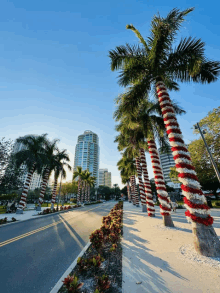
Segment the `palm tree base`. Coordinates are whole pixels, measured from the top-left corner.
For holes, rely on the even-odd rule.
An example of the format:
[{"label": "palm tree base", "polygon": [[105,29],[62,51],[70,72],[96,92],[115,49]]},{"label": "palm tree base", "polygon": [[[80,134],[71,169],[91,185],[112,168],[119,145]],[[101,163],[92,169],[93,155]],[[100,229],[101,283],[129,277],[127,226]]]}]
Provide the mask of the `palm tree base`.
[{"label": "palm tree base", "polygon": [[212,225],[210,226],[206,226],[202,224],[196,222],[192,222],[192,227],[194,246],[195,248],[198,253],[204,256],[211,257],[219,257],[220,255],[220,242],[216,233]]},{"label": "palm tree base", "polygon": [[36,211],[41,211],[41,206],[37,206],[36,209]]},{"label": "palm tree base", "polygon": [[54,208],[54,203],[51,203],[51,210],[55,209]]},{"label": "palm tree base", "polygon": [[147,209],[146,204],[142,204],[142,212],[147,212]]},{"label": "palm tree base", "polygon": [[164,226],[170,227],[174,227],[173,221],[172,220],[171,215],[165,215],[164,214],[163,219]]},{"label": "palm tree base", "polygon": [[16,212],[16,214],[23,214],[23,209],[17,209]]},{"label": "palm tree base", "polygon": [[135,205],[137,206],[135,207],[139,207],[139,203]]}]

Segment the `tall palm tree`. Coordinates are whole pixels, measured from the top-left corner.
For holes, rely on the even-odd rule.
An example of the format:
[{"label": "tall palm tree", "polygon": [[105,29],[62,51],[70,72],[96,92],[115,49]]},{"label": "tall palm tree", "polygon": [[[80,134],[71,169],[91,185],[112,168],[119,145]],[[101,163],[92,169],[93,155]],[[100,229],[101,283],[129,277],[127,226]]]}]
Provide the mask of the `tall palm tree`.
[{"label": "tall palm tree", "polygon": [[81,166],[77,166],[76,172],[75,170],[73,174],[73,179],[77,178],[78,176],[78,190],[77,201],[77,205],[80,201],[80,195],[81,187],[82,179],[83,171]]},{"label": "tall palm tree", "polygon": [[[128,93],[120,96],[117,100],[118,106],[114,114],[116,121],[122,121],[124,126],[129,129],[130,127],[130,134],[133,138],[132,141],[142,140],[147,139],[147,146],[150,154],[153,170],[155,182],[160,203],[160,212],[163,217],[165,226],[174,226],[170,214],[171,210],[161,165],[155,141],[155,136],[159,143],[163,148],[167,146],[167,137],[160,107],[158,102],[153,102],[147,101],[147,95],[144,100],[140,102],[134,107]],[[154,216],[154,204],[147,168],[145,153],[145,149],[141,146],[139,146],[140,150],[140,159],[142,163],[142,167],[145,185],[145,191],[147,199],[147,206],[149,216]],[[174,109],[176,114],[182,114],[186,112],[174,102]]]},{"label": "tall palm tree", "polygon": [[129,45],[118,47],[114,50],[110,52],[112,70],[122,69],[119,82],[123,86],[131,86],[130,90],[131,95],[135,95],[136,99],[142,99],[144,95],[152,89],[156,90],[162,112],[163,117],[169,139],[177,170],[179,179],[182,183],[181,188],[185,197],[184,200],[187,210],[185,214],[192,223],[195,247],[200,254],[207,256],[220,256],[220,242],[212,226],[213,222],[206,200],[191,162],[190,155],[185,145],[181,131],[174,112],[172,103],[169,97],[168,90],[179,88],[177,81],[186,82],[209,83],[216,81],[220,71],[220,62],[208,60],[204,53],[204,44],[200,39],[186,38],[182,39],[176,48],[172,49],[177,34],[186,15],[194,10],[192,8],[181,11],[174,8],[164,19],[159,15],[153,17],[151,24],[151,34],[147,41],[143,38],[138,30],[132,25],[128,25],[127,28],[133,31],[141,42],[141,46],[133,47]]},{"label": "tall palm tree", "polygon": [[57,153],[55,156],[54,165],[52,168],[54,172],[54,185],[52,193],[51,208],[52,210],[54,207],[54,203],[55,203],[57,187],[58,178],[62,173],[62,176],[65,180],[66,176],[66,172],[65,167],[67,167],[70,172],[72,169],[68,162],[70,162],[70,159],[66,149],[65,149],[61,151],[58,148]]},{"label": "tall palm tree", "polygon": [[85,202],[89,201],[88,200],[89,194],[88,186],[89,188],[89,181],[91,177],[92,173],[87,170],[85,170],[84,177],[85,194]]},{"label": "tall palm tree", "polygon": [[22,137],[18,138],[17,141],[18,143],[22,143],[25,148],[14,155],[14,158],[16,166],[19,167],[24,164],[27,169],[28,173],[26,180],[26,181],[24,185],[19,204],[19,206],[16,212],[18,214],[22,214],[24,208],[26,204],[26,200],[28,191],[33,174],[35,171],[39,174],[41,174],[44,164],[45,154],[44,156],[45,152],[44,146],[45,148],[46,138],[47,134],[44,134],[40,136],[33,135],[29,135]]},{"label": "tall palm tree", "polygon": [[95,186],[96,181],[96,177],[94,176],[90,176],[87,181],[88,185],[88,190],[87,194],[88,196],[87,201],[90,202],[91,201],[90,196],[90,188]]},{"label": "tall palm tree", "polygon": [[58,150],[57,143],[59,140],[60,139],[56,139],[51,142],[52,141],[46,140],[46,142],[44,148],[44,156],[45,154],[44,162],[44,166],[42,179],[41,188],[38,205],[37,209],[38,211],[41,210],[41,206],[43,202],[44,196],[46,189],[48,183],[49,177],[51,173],[55,167],[56,163],[55,157]]}]

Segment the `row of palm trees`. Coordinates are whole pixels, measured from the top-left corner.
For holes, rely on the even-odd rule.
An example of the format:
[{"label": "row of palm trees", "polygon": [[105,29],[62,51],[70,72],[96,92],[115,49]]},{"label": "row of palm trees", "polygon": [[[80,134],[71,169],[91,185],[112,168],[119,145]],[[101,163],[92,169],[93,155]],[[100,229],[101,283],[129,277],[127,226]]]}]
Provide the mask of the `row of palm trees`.
[{"label": "row of palm trees", "polygon": [[65,179],[66,175],[65,166],[70,170],[73,168],[67,163],[71,161],[70,160],[66,150],[61,150],[57,147],[58,139],[51,141],[47,138],[47,134],[36,136],[38,135],[28,135],[17,139],[17,143],[22,143],[23,147],[22,149],[13,155],[13,159],[17,167],[25,166],[28,173],[23,189],[20,200],[18,208],[16,213],[22,213],[26,205],[27,196],[32,177],[35,171],[42,176],[41,190],[39,198],[37,210],[40,210],[43,202],[44,196],[50,175],[54,171],[54,185],[52,193],[52,200],[51,209],[53,209],[56,197],[58,177],[62,174]]},{"label": "row of palm trees", "polygon": [[[135,174],[139,177],[140,195],[142,206],[146,204],[149,216],[154,216],[155,212],[150,187],[145,156],[145,149],[149,151],[151,159],[156,187],[160,204],[160,210],[166,226],[173,226],[173,222],[170,214],[171,210],[169,197],[166,188],[156,144],[156,139],[160,146],[165,148],[170,145],[173,156],[184,196],[184,200],[187,210],[185,214],[192,224],[195,248],[200,254],[208,256],[220,256],[220,242],[212,226],[213,221],[194,168],[191,162],[190,155],[185,145],[176,115],[184,112],[169,97],[168,90],[179,90],[178,82],[210,83],[216,81],[220,71],[220,62],[209,60],[205,55],[204,43],[199,39],[188,37],[181,40],[174,49],[173,45],[176,40],[177,34],[187,14],[193,11],[193,7],[182,11],[174,9],[164,18],[159,15],[154,16],[151,23],[150,36],[145,40],[137,29],[132,25],[127,25],[127,29],[132,30],[139,39],[140,44],[119,46],[109,52],[112,71],[120,70],[119,79],[119,85],[125,87],[125,92],[116,99],[117,107],[114,116],[118,124],[115,129],[120,132],[115,141],[118,143],[118,150],[123,151],[122,158],[118,163],[123,183],[127,182],[128,189],[134,204],[139,205],[135,181]],[[149,98],[153,96],[154,102]],[[131,182],[131,190],[128,183]],[[144,176],[142,181],[142,170]]]},{"label": "row of palm trees", "polygon": [[96,178],[96,177],[91,175],[93,174],[87,170],[82,170],[82,168],[81,166],[77,166],[76,171],[74,171],[73,176],[73,180],[78,178],[78,187],[77,200],[77,204],[83,203],[85,202],[89,203],[90,201],[90,188],[95,186]]}]

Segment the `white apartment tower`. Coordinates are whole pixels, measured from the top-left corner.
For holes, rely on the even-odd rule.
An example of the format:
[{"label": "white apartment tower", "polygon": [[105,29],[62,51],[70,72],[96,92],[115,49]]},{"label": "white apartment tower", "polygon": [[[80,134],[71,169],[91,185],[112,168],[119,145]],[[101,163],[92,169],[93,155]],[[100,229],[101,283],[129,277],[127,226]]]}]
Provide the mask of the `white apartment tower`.
[{"label": "white apartment tower", "polygon": [[99,166],[99,140],[98,135],[93,132],[89,130],[86,130],[83,134],[78,136],[78,138],[75,150],[74,169],[75,172],[77,168],[77,166],[81,166],[83,171],[84,170],[88,170],[93,174],[91,175],[96,177],[96,187],[98,184],[98,178],[99,172],[98,174]]},{"label": "white apartment tower", "polygon": [[159,151],[159,155],[161,163],[161,165],[165,181],[166,181],[166,183],[174,188],[180,188],[180,184],[178,183],[173,183],[170,178],[169,176],[170,170],[171,167],[175,167],[175,162],[173,158],[172,151],[171,153],[171,148],[169,148],[168,152],[162,152],[160,147]]},{"label": "white apartment tower", "polygon": [[99,169],[99,186],[101,185],[110,187],[111,189],[111,172],[108,172],[108,169]]}]

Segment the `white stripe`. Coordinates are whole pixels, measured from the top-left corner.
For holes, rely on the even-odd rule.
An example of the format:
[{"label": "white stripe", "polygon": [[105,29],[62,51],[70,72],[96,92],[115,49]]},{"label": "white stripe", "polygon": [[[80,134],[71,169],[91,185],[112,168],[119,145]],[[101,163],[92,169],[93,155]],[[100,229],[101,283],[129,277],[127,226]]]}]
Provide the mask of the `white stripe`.
[{"label": "white stripe", "polygon": [[165,213],[165,212],[169,214],[172,212],[170,211],[160,209],[160,213]]},{"label": "white stripe", "polygon": [[203,195],[196,194],[188,192],[182,190],[182,194],[189,200],[192,201],[190,200],[196,199],[200,200],[204,205],[206,202],[205,196]]},{"label": "white stripe", "polygon": [[190,165],[191,165],[192,162],[189,160],[185,158],[178,158],[176,159],[175,160],[176,165],[177,164],[182,163],[186,163]]},{"label": "white stripe", "polygon": [[200,183],[197,181],[192,179],[184,178],[179,178],[177,179],[185,185],[190,185],[190,187],[195,188],[199,188],[200,190],[201,186]]},{"label": "white stripe", "polygon": [[179,126],[175,126],[171,125],[173,126],[167,126],[166,128],[167,130],[174,129],[179,129]]},{"label": "white stripe", "polygon": [[180,151],[174,151],[172,152],[173,156],[175,156],[181,154],[190,156],[189,152],[186,152],[182,150],[178,150]]},{"label": "white stripe", "polygon": [[185,204],[184,203],[185,208],[189,210],[191,214],[192,212],[192,214],[196,213],[204,215],[210,215],[209,211],[205,209],[197,209],[191,208]]},{"label": "white stripe", "polygon": [[181,147],[185,147],[184,143],[178,142],[170,141],[170,145],[173,147],[180,146]]},{"label": "white stripe", "polygon": [[185,168],[176,168],[177,172],[182,173],[189,173],[197,175],[196,174],[194,170],[194,173],[191,173],[192,170],[193,172],[193,170]]},{"label": "white stripe", "polygon": [[173,137],[178,138],[184,139],[183,138],[182,134],[176,133],[169,133],[168,136],[170,138],[175,138]]}]

